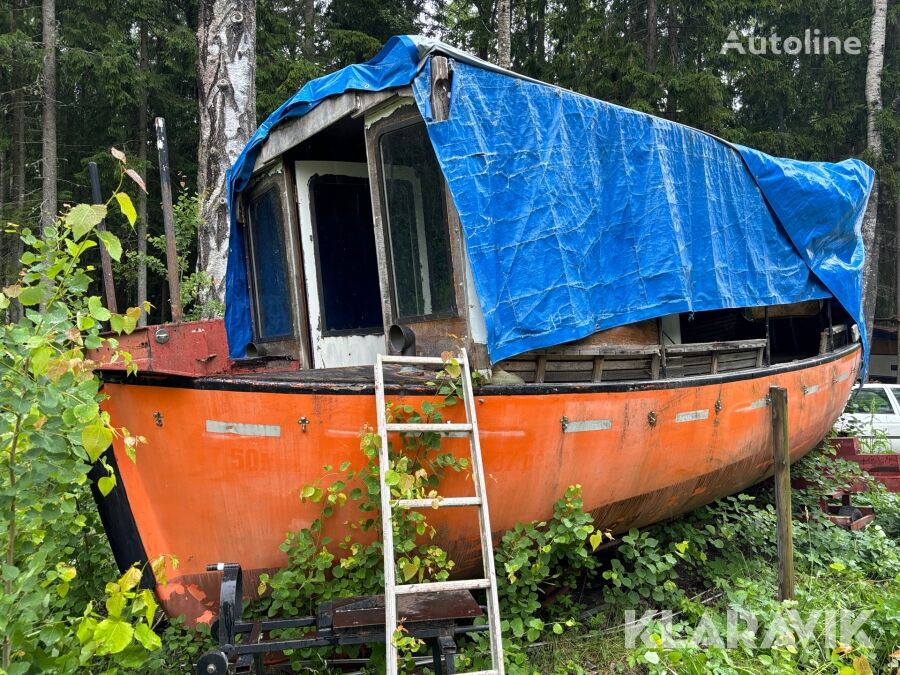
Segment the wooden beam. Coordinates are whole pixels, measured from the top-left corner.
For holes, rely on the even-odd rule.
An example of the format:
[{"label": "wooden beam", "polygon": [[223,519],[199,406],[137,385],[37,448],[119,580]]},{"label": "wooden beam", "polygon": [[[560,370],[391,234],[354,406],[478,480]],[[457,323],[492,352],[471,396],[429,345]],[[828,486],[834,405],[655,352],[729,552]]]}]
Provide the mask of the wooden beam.
[{"label": "wooden beam", "polygon": [[671,345],[665,347],[666,352],[670,354],[683,354],[703,352],[713,352],[735,350],[751,350],[764,347],[766,343],[766,339],[751,339],[747,340],[725,341]]},{"label": "wooden beam", "polygon": [[326,99],[305,115],[285,121],[272,130],[261,148],[254,165],[254,172],[305,140],[347,116],[356,116],[396,96],[411,95],[411,89],[407,87],[400,89],[394,89],[378,92],[348,92],[342,95]]},{"label": "wooden beam", "polygon": [[535,382],[539,383],[543,383],[545,378],[546,368],[546,356],[542,355],[537,355],[535,363]]},{"label": "wooden beam", "polygon": [[156,117],[155,122],[159,163],[163,218],[166,243],[166,262],[168,283],[170,296],[171,317],[172,323],[180,323],[182,319],[182,311],[180,291],[180,273],[176,248],[176,242],[167,139],[165,124],[163,117]]},{"label": "wooden beam", "polygon": [[792,529],[792,515],[790,473],[790,455],[788,421],[788,394],[785,388],[773,386],[768,390],[772,408],[772,429],[776,512],[777,516],[777,542],[779,585],[779,600],[794,599],[794,575]]},{"label": "wooden beam", "polygon": [[549,348],[534,350],[528,354],[580,356],[618,356],[641,355],[660,355],[661,345],[581,345],[577,344],[572,346],[562,345]]},{"label": "wooden beam", "polygon": [[434,121],[445,121],[449,116],[451,75],[448,59],[442,56],[434,56],[431,60],[431,101],[432,117]]},{"label": "wooden beam", "polygon": [[604,363],[604,356],[600,355],[594,357],[593,369],[592,374],[592,382],[600,382],[602,378],[602,375]]}]

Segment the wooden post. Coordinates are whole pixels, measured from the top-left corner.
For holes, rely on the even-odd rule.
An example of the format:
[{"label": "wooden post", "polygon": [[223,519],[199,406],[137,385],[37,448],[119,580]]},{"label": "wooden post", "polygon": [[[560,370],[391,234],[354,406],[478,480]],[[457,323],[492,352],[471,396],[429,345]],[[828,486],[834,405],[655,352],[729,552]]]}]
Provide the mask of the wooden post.
[{"label": "wooden post", "polygon": [[182,312],[180,290],[180,273],[177,256],[174,223],[174,217],[165,122],[163,118],[157,116],[155,123],[159,161],[163,218],[166,240],[166,250],[167,272],[172,320],[175,324],[182,321]]},{"label": "wooden post", "polygon": [[[105,246],[101,245],[100,250],[101,263],[103,283],[106,301],[106,308],[113,313],[118,313],[115,292],[110,256]],[[92,200],[94,204],[103,204],[102,194],[100,185],[98,167],[95,162],[89,162],[88,169],[92,192]],[[99,231],[105,230],[105,220],[102,220],[98,226]]]},{"label": "wooden post", "polygon": [[436,121],[442,121],[447,119],[449,115],[450,95],[450,76],[449,63],[446,57],[438,56],[434,56],[431,62],[431,83],[432,87],[431,96],[432,118]]},{"label": "wooden post", "polygon": [[771,386],[769,392],[772,409],[772,429],[774,465],[775,499],[777,518],[777,544],[779,579],[779,600],[794,599],[794,575],[792,529],[792,515],[790,473],[790,452],[788,430],[788,397],[786,388]]}]

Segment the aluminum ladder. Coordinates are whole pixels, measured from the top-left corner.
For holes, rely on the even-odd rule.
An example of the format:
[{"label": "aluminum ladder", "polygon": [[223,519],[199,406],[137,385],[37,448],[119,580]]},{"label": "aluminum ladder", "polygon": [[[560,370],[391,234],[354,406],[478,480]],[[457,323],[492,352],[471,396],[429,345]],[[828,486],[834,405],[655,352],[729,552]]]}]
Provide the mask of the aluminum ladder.
[{"label": "aluminum ladder", "polygon": [[[397,364],[417,366],[444,366],[443,358],[435,357],[377,355],[374,369],[378,430],[381,442],[379,453],[380,493],[383,540],[385,600],[386,675],[398,675],[398,650],[393,641],[393,636],[397,628],[397,596],[403,594],[436,592],[454,590],[486,590],[492,665],[490,670],[471,671],[459,675],[504,675],[504,670],[498,596],[490,524],[477,422],[472,391],[471,373],[465,349],[461,349],[459,359],[467,423],[388,423],[386,417],[384,364]],[[475,492],[474,496],[442,498],[437,507],[477,507],[478,511],[483,569],[483,578],[477,579],[407,584],[398,584],[395,575],[395,552],[393,538],[393,510],[390,489],[384,482],[389,463],[388,436],[390,432],[435,432],[469,437],[471,469]],[[434,508],[434,499],[394,499],[396,507],[417,509]]]}]

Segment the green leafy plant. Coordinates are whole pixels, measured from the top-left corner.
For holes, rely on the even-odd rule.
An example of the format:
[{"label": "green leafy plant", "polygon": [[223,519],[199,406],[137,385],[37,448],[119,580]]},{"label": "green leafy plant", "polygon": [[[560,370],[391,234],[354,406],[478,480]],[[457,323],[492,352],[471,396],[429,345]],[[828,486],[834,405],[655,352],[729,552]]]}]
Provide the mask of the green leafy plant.
[{"label": "green leafy plant", "polygon": [[630,607],[637,607],[640,602],[648,600],[663,602],[674,598],[679,591],[675,581],[678,577],[676,570],[679,559],[684,557],[688,547],[687,542],[673,542],[668,545],[663,544],[649,532],[632,529],[621,538],[622,543],[611,561],[611,568],[603,572],[603,577],[619,592],[608,594],[607,601],[613,604],[620,604]]},{"label": "green leafy plant", "polygon": [[112,360],[121,360],[133,371],[129,354],[118,350],[117,339],[101,334],[105,322],[117,333],[133,331],[142,309],[130,308],[123,315],[109,312],[98,297],[89,294],[92,268],[84,262],[86,253],[100,244],[118,261],[123,249],[114,234],[96,228],[114,204],[133,226],[136,215],[129,195],[120,188],[127,177],[143,185],[120,151],[112,149],[120,168],[120,183],[106,204],[78,204],[39,234],[10,224],[7,230],[20,236],[25,246],[18,278],[0,292],[0,309],[7,309],[14,301],[24,308],[17,322],[0,324],[0,463],[0,547],[2,554],[0,593],[0,634],[2,638],[1,668],[9,674],[83,672],[102,663],[111,655],[137,659],[132,646],[139,645],[142,653],[160,645],[151,625],[156,606],[151,594],[135,589],[142,572],[134,569],[99,590],[92,580],[79,581],[80,570],[109,573],[109,567],[97,564],[96,549],[87,540],[97,518],[84,512],[92,508],[88,472],[96,462],[106,469],[96,486],[104,496],[115,486],[115,474],[103,456],[115,435],[122,437],[131,460],[144,439],[112,425],[99,405],[103,397],[89,350],[108,347]]},{"label": "green leafy plant", "polygon": [[583,511],[580,485],[568,487],[562,498],[555,503],[553,517],[549,520],[518,524],[504,535],[495,555],[498,570],[505,575],[499,588],[504,627],[515,637],[535,641],[541,637],[545,628],[544,622],[538,615],[541,608],[541,601],[548,593],[571,592],[583,574],[588,581],[597,573],[598,561],[592,554],[605,538],[612,539],[611,533],[596,530],[591,515]]}]

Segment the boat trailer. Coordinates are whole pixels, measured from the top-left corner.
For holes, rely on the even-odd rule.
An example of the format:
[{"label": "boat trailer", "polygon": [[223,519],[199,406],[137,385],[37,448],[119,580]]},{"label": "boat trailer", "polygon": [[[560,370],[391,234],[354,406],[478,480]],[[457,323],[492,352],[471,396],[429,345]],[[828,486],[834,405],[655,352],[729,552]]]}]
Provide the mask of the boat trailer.
[{"label": "boat trailer", "polygon": [[[319,605],[316,616],[250,621],[242,621],[243,589],[241,566],[235,563],[220,563],[206,566],[208,571],[219,571],[223,573],[220,589],[220,614],[213,626],[213,634],[218,638],[218,648],[204,654],[195,665],[196,675],[224,675],[228,673],[261,675],[265,673],[263,658],[265,654],[297,649],[378,643],[385,642],[385,608],[383,595],[335,599]],[[434,593],[402,595],[398,599],[397,612],[408,635],[424,640],[431,647],[434,672],[438,675],[455,673],[456,635],[487,630],[487,624],[473,624],[474,620],[484,615],[484,610],[468,590],[449,590]],[[265,639],[270,631],[307,629],[302,637],[287,639]]]}]

